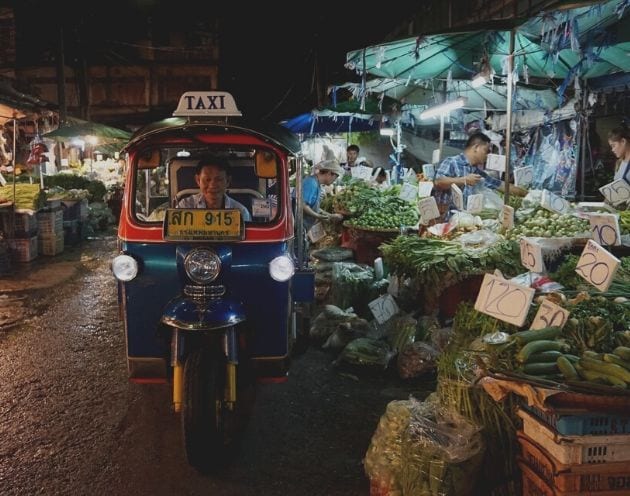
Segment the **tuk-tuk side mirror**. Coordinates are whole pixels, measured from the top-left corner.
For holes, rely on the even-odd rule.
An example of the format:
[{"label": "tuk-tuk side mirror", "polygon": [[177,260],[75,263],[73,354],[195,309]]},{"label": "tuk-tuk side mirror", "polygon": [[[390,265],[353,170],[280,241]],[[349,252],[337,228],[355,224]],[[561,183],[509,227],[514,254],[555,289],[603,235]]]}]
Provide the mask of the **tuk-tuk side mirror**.
[{"label": "tuk-tuk side mirror", "polygon": [[266,178],[271,179],[277,177],[277,167],[278,167],[276,155],[274,153],[267,151],[259,151],[261,150],[255,152],[255,171],[257,176],[261,178]]},{"label": "tuk-tuk side mirror", "polygon": [[137,169],[148,169],[155,168],[161,165],[161,156],[160,149],[156,148],[157,149],[150,149],[142,150],[139,154],[137,161]]}]

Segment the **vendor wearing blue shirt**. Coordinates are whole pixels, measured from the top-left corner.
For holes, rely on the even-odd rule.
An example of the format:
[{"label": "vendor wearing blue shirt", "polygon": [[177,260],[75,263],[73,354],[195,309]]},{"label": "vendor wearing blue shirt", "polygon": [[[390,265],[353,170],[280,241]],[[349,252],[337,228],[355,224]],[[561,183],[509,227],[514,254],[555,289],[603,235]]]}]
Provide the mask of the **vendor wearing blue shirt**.
[{"label": "vendor wearing blue shirt", "polygon": [[330,214],[320,209],[320,204],[322,193],[321,185],[330,185],[344,172],[336,159],[329,159],[316,164],[314,168],[314,174],[307,177],[303,180],[303,189],[302,193],[303,197],[304,226],[307,232],[318,220],[340,220],[344,217],[338,214]]},{"label": "vendor wearing blue shirt", "polygon": [[[453,207],[452,200],[451,187],[454,183],[462,189],[464,206],[466,206],[469,195],[480,193],[482,186],[504,192],[505,182],[488,175],[483,169],[491,146],[490,138],[481,132],[471,134],[466,143],[464,152],[458,155],[449,157],[442,161],[436,172],[434,186],[437,191],[435,197],[441,212],[446,208]],[[528,192],[524,189],[510,184],[510,193],[519,196],[523,196]]]}]

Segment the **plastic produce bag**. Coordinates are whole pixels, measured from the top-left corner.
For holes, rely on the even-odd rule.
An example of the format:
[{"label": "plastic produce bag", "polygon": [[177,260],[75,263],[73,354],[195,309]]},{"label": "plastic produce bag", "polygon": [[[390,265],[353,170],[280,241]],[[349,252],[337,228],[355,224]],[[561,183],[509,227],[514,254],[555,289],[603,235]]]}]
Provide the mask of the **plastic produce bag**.
[{"label": "plastic produce bag", "polygon": [[407,379],[419,377],[428,372],[435,370],[437,365],[436,362],[439,352],[431,345],[422,341],[406,344],[399,353],[397,359],[397,368],[399,376],[403,379]]},{"label": "plastic produce bag", "polygon": [[358,338],[347,344],[340,354],[335,363],[338,365],[344,362],[349,364],[369,366],[377,366],[386,369],[391,359],[395,354],[386,342],[369,338]]}]

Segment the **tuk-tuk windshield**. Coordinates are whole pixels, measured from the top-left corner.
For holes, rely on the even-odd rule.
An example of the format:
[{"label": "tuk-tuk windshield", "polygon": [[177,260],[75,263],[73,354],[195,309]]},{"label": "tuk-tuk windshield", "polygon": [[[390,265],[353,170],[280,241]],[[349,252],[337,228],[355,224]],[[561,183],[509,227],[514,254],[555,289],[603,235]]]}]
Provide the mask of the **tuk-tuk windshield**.
[{"label": "tuk-tuk windshield", "polygon": [[[237,208],[241,210],[243,219],[250,224],[262,224],[274,222],[278,214],[279,193],[278,174],[279,159],[267,149],[261,151],[267,159],[264,177],[258,174],[255,159],[258,150],[251,146],[243,147],[232,147],[220,149],[162,148],[148,149],[139,154],[135,162],[135,201],[134,216],[140,223],[162,223],[167,208]],[[222,201],[220,206],[210,206],[210,202],[216,200],[217,191],[222,192],[219,196]],[[211,169],[204,171],[203,165],[212,164]],[[221,181],[217,182],[215,176],[221,176]],[[213,200],[209,195],[216,195]]]}]

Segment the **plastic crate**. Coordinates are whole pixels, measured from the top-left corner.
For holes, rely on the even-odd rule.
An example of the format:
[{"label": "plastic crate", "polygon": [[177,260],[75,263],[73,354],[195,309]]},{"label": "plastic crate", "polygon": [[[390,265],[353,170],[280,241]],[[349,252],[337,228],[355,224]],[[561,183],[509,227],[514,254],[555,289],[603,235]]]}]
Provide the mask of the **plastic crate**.
[{"label": "plastic crate", "polygon": [[523,421],[523,431],[525,435],[541,446],[560,463],[568,465],[588,463],[598,463],[630,461],[630,434],[603,436],[563,436],[556,433],[534,416],[519,408],[516,412]]},{"label": "plastic crate", "polygon": [[33,236],[33,237],[21,239],[22,238],[9,239],[9,245],[13,259],[18,262],[29,262],[35,259],[38,255],[38,240],[37,236]]},{"label": "plastic crate", "polygon": [[30,238],[37,235],[38,225],[37,217],[34,211],[26,209],[16,209],[15,212],[14,223],[15,237],[26,238]]},{"label": "plastic crate", "polygon": [[570,492],[562,491],[549,485],[542,479],[522,460],[517,461],[522,473],[522,496],[576,496],[580,495],[603,496],[614,496],[629,495],[629,491],[600,491]]},{"label": "plastic crate", "polygon": [[557,411],[545,412],[533,406],[522,404],[521,408],[534,416],[546,424],[559,434],[564,435],[603,435],[630,434],[630,415],[621,415],[589,412],[565,411]]},{"label": "plastic crate", "polygon": [[37,217],[40,235],[49,236],[55,235],[59,233],[63,233],[63,212],[61,208],[50,211],[38,212]]},{"label": "plastic crate", "polygon": [[40,235],[38,239],[38,244],[39,252],[43,255],[50,256],[54,256],[64,251],[64,237],[63,233],[62,233],[51,236],[44,236]]},{"label": "plastic crate", "polygon": [[541,446],[536,443],[521,432],[517,432],[517,438],[521,448],[520,460],[526,463],[529,468],[552,488],[567,493],[592,494],[600,494],[604,492],[611,492],[618,495],[623,494],[630,494],[630,464],[625,462],[567,465],[559,462]]}]

